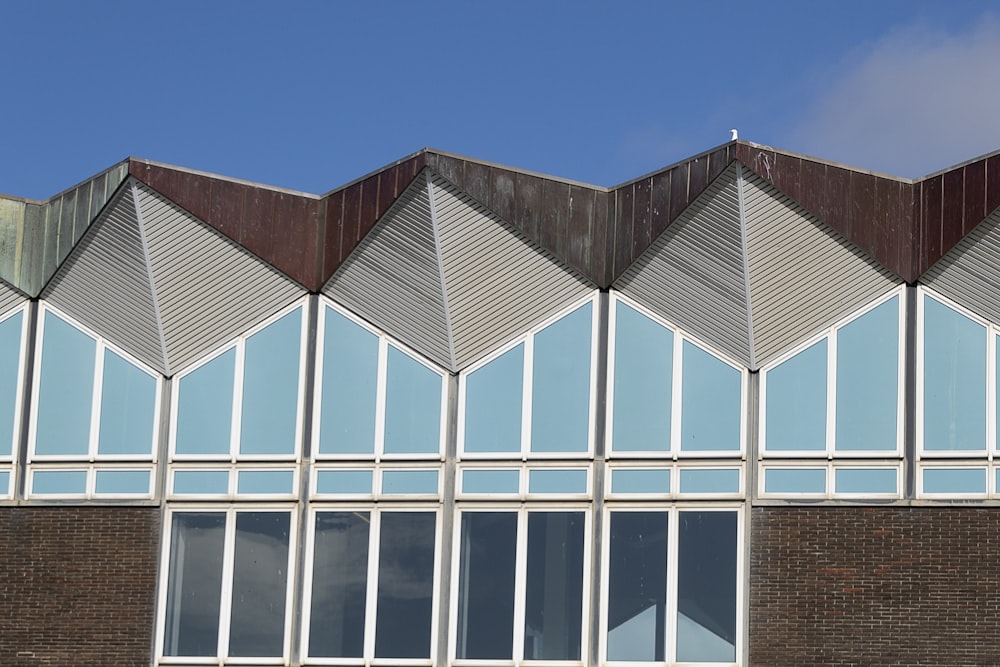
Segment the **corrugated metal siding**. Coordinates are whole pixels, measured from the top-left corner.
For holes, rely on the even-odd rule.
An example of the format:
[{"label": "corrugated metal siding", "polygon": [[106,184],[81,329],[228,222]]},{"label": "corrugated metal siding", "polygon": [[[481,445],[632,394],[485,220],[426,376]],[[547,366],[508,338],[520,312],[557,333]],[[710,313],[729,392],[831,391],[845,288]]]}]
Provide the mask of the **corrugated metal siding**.
[{"label": "corrugated metal siding", "polygon": [[747,248],[753,323],[753,336],[756,355],[755,366],[759,366],[899,284],[899,279],[827,225],[819,221],[756,174],[744,169],[744,209],[747,231]]},{"label": "corrugated metal siding", "polygon": [[22,305],[28,298],[16,290],[0,282],[0,316],[1,316]]},{"label": "corrugated metal siding", "polygon": [[131,188],[125,187],[82,239],[43,292],[42,297],[118,346],[155,368],[163,371],[164,359],[153,302],[150,281]]},{"label": "corrugated metal siding", "polygon": [[920,281],[956,302],[965,306],[992,322],[1000,323],[1000,209],[993,212],[944,257],[930,268]]},{"label": "corrugated metal siding", "polygon": [[711,184],[613,285],[615,289],[645,305],[661,316],[747,365],[751,365],[737,172],[734,164]]},{"label": "corrugated metal siding", "polygon": [[597,288],[545,250],[496,216],[457,187],[436,174],[431,174],[433,198],[455,354],[456,370],[461,369],[576,300]]},{"label": "corrugated metal siding", "polygon": [[169,375],[178,372],[207,353],[242,333],[303,295],[305,291],[290,279],[142,183],[136,182],[136,188],[141,222],[145,231],[149,263],[165,341]]},{"label": "corrugated metal siding", "polygon": [[323,293],[361,315],[401,341],[444,367],[450,367],[452,357],[439,259],[426,177],[422,175],[417,177],[345,261],[323,289]]}]

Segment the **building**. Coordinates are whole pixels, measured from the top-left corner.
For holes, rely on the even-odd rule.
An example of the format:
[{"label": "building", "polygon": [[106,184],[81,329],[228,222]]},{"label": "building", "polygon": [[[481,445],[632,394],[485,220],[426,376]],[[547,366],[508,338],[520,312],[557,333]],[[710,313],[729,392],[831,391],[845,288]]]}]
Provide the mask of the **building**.
[{"label": "building", "polygon": [[1000,529],[1000,153],[914,181],[876,174],[737,140],[615,188],[594,187],[426,149],[322,196],[277,189],[131,158],[44,202],[0,197],[0,441],[0,573],[0,665],[680,665],[996,665]]}]

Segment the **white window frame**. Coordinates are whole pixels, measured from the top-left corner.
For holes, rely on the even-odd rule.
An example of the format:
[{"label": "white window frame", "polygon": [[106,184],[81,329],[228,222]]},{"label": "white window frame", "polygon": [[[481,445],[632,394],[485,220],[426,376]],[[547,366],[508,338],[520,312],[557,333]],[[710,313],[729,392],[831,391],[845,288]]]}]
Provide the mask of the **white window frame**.
[{"label": "white window frame", "polygon": [[[456,476],[456,497],[463,500],[496,501],[567,501],[592,500],[594,467],[591,463],[579,463],[575,461],[557,461],[547,460],[525,464],[511,464],[501,461],[491,464],[485,461],[474,461],[458,465]],[[579,493],[543,492],[530,492],[530,474],[536,471],[565,471],[586,473],[585,491]],[[509,471],[518,473],[518,486],[516,491],[506,493],[492,492],[464,492],[464,475],[471,471]]]},{"label": "white window frame", "polygon": [[9,448],[0,450],[0,470],[4,464],[12,464],[11,476],[13,476],[13,464],[17,463],[20,440],[20,435],[22,431],[22,415],[24,400],[24,392],[23,392],[26,369],[26,343],[29,326],[28,301],[4,314],[0,317],[0,324],[20,314],[21,318],[21,328],[19,341],[17,383],[17,389],[15,395],[13,430],[12,437]]},{"label": "white window frame", "polygon": [[[762,463],[759,467],[757,494],[759,498],[812,499],[883,499],[890,500],[901,499],[904,493],[903,478],[903,465],[901,460],[885,462],[878,460],[853,460],[849,462],[833,462],[814,459],[780,459],[774,458]],[[896,491],[892,493],[884,492],[868,492],[862,493],[838,491],[836,487],[836,473],[845,470],[893,470],[895,477]],[[824,474],[824,490],[820,492],[766,492],[766,476],[770,470],[797,470],[822,470]]]},{"label": "white window frame", "polygon": [[[605,498],[609,501],[621,500],[628,501],[660,501],[689,499],[724,500],[745,500],[747,483],[746,468],[739,460],[720,461],[711,460],[687,461],[668,461],[652,459],[642,460],[624,459],[611,462],[605,467]],[[669,490],[665,492],[641,492],[613,491],[612,480],[614,472],[625,470],[666,472],[669,476]],[[734,471],[738,473],[738,487],[736,491],[691,492],[681,490],[681,476],[684,471],[707,471],[711,472]]]},{"label": "white window frame", "polygon": [[[81,500],[106,499],[137,500],[153,498],[156,481],[156,474],[157,468],[155,464],[143,465],[128,464],[115,466],[68,464],[53,464],[51,465],[33,465],[29,467],[26,483],[25,494],[28,499],[36,500],[55,499],[77,499]],[[36,493],[35,488],[35,475],[40,472],[58,472],[56,471],[82,472],[86,475],[85,491],[81,493],[60,492],[52,494],[46,493]],[[98,492],[96,488],[97,476],[101,472],[146,472],[148,476],[147,491],[131,493],[120,493]]]}]

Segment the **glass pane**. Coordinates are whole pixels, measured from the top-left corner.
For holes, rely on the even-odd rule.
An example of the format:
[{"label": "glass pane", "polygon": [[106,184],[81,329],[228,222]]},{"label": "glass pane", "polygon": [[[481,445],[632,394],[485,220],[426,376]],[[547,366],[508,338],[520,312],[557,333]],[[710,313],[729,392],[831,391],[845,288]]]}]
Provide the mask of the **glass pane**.
[{"label": "glass pane", "polygon": [[827,377],[828,341],[824,338],[766,373],[766,421],[765,446],[767,451],[826,451]]},{"label": "glass pane", "polygon": [[153,444],[155,404],[156,400],[156,379],[138,368],[110,350],[105,350],[104,357],[103,380],[98,452],[102,455],[140,455],[151,456]]},{"label": "glass pane", "polygon": [[9,496],[11,495],[11,491],[10,482],[11,476],[9,471],[0,471],[0,495]]},{"label": "glass pane", "polygon": [[522,400],[524,361],[524,345],[520,344],[467,376],[465,387],[465,427],[464,452],[520,452],[521,446]]},{"label": "glass pane", "polygon": [[35,495],[81,495],[86,493],[87,471],[83,470],[35,470],[32,476],[32,488],[31,493]]},{"label": "glass pane", "polygon": [[670,492],[670,469],[618,469],[611,472],[611,491],[616,494],[623,493],[650,494],[665,494]]},{"label": "glass pane", "polygon": [[529,493],[536,494],[587,494],[587,470],[559,470],[537,469],[529,471]]},{"label": "glass pane", "polygon": [[[14,446],[14,429],[16,421],[16,405],[18,390],[18,378],[21,350],[21,336],[23,312],[19,312],[0,323],[0,457],[13,456]],[[0,490],[6,488],[0,481]]]},{"label": "glass pane", "polygon": [[840,451],[867,450],[895,451],[897,444],[899,329],[899,297],[894,297],[840,329],[837,334],[836,449]]},{"label": "glass pane", "polygon": [[382,483],[382,494],[438,494],[438,470],[389,470],[383,472]]},{"label": "glass pane", "polygon": [[214,513],[174,513],[172,523],[164,633],[164,654],[168,656],[216,656],[218,652],[218,639],[226,515],[222,512]]},{"label": "glass pane", "polygon": [[370,518],[368,512],[321,512],[316,515],[309,644],[309,655],[313,657],[362,657],[365,624]]},{"label": "glass pane", "polygon": [[680,469],[679,474],[679,493],[739,493],[740,487],[740,469]]},{"label": "glass pane", "polygon": [[488,493],[515,494],[519,492],[520,471],[516,470],[489,470],[467,469],[462,472],[462,492],[468,494],[483,494]]},{"label": "glass pane", "polygon": [[326,307],[323,353],[320,438],[319,449],[322,454],[372,454],[374,450],[379,341],[378,337],[332,309]]},{"label": "glass pane", "polygon": [[440,452],[440,434],[442,377],[396,348],[389,346],[387,364],[384,452],[390,454],[435,453]]},{"label": "glass pane", "polygon": [[535,512],[529,514],[524,643],[524,660],[579,660],[581,656],[581,641],[583,586],[584,518],[583,512]]},{"label": "glass pane", "polygon": [[318,494],[354,494],[367,495],[372,493],[373,470],[321,470],[317,472],[317,484],[316,489]]},{"label": "glass pane", "polygon": [[897,470],[890,468],[873,468],[869,469],[853,468],[835,469],[835,476],[836,492],[842,494],[847,493],[897,494]]},{"label": "glass pane", "polygon": [[824,494],[826,490],[826,468],[768,468],[765,472],[765,492],[779,494],[807,493]]},{"label": "glass pane", "polygon": [[229,471],[225,470],[211,471],[176,470],[174,474],[173,493],[179,495],[223,495],[229,493]]},{"label": "glass pane", "polygon": [[245,470],[238,473],[237,486],[239,494],[256,495],[266,495],[289,494],[293,493],[294,475],[293,470]]},{"label": "glass pane", "polygon": [[146,495],[150,494],[150,471],[146,470],[96,470],[95,490],[96,494],[113,494]]},{"label": "glass pane", "polygon": [[180,454],[229,454],[232,417],[233,393],[236,349],[229,349],[179,380],[175,453]]},{"label": "glass pane", "polygon": [[614,362],[613,451],[668,451],[670,446],[671,389],[673,348],[673,332],[618,300],[615,305],[616,312]]},{"label": "glass pane", "polygon": [[666,612],[667,537],[668,517],[667,512],[612,512],[610,525],[607,658],[611,660],[636,661],[664,661]]},{"label": "glass pane", "polygon": [[678,554],[678,587],[677,660],[693,662],[736,662],[737,516],[735,512],[680,512],[679,517]]},{"label": "glass pane", "polygon": [[923,493],[928,494],[986,494],[986,480],[985,469],[981,468],[966,469],[954,468],[928,468],[923,471]]},{"label": "glass pane", "polygon": [[590,391],[592,304],[588,303],[537,333],[534,339],[534,347],[531,432],[531,451],[536,452],[586,452],[588,447]]},{"label": "glass pane", "polygon": [[285,600],[289,558],[290,513],[282,512],[243,512],[237,513],[229,651],[230,656],[248,657],[253,656],[265,657],[282,656],[284,648]]},{"label": "glass pane", "polygon": [[984,450],[986,426],[986,328],[935,300],[924,296],[924,448],[928,450]]},{"label": "glass pane", "polygon": [[513,651],[513,626],[516,550],[517,514],[513,512],[465,512],[461,518],[461,548],[459,580],[457,658],[462,659],[511,659]]},{"label": "glass pane", "polygon": [[741,372],[688,341],[683,342],[682,385],[681,450],[686,451],[740,451],[740,429],[742,416],[741,397]]},{"label": "glass pane", "polygon": [[35,453],[41,455],[86,455],[89,450],[96,344],[94,340],[47,311],[44,318],[44,327],[36,429]]},{"label": "glass pane", "polygon": [[429,658],[431,641],[436,515],[432,512],[382,513],[381,521],[375,647],[375,658]]},{"label": "glass pane", "polygon": [[301,309],[296,309],[247,339],[245,349],[240,450],[241,454],[293,454],[295,450],[296,422],[298,411],[301,321]]}]

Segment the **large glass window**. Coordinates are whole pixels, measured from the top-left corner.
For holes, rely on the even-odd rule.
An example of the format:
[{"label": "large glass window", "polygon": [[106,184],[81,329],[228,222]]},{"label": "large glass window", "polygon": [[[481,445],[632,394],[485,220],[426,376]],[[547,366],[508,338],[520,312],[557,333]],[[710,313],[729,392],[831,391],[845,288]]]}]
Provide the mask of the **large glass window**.
[{"label": "large glass window", "polygon": [[9,497],[13,494],[14,463],[17,455],[22,399],[21,389],[23,385],[24,363],[24,347],[23,343],[27,320],[25,308],[20,308],[0,319],[0,498]]}]

